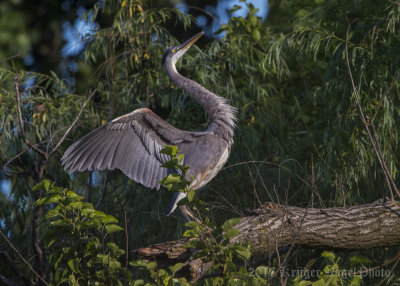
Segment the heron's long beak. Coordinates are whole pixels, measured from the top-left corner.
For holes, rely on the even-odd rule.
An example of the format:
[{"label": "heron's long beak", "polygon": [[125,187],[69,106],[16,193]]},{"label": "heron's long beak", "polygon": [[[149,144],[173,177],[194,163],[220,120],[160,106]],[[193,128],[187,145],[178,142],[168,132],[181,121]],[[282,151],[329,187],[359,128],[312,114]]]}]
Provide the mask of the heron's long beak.
[{"label": "heron's long beak", "polygon": [[182,50],[184,52],[200,38],[204,33],[202,30],[201,32],[200,32],[194,36],[190,38],[190,39],[178,46],[178,50]]}]

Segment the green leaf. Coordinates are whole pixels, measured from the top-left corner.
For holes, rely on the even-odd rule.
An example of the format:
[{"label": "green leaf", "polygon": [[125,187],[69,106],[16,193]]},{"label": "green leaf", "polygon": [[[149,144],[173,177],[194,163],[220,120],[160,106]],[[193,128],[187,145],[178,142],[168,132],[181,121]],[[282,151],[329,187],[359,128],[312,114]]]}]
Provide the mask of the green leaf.
[{"label": "green leaf", "polygon": [[110,269],[113,271],[118,271],[121,267],[121,263],[119,261],[113,260],[111,261],[110,261],[108,265],[109,265]]},{"label": "green leaf", "polygon": [[325,281],[321,279],[311,284],[304,284],[303,282],[303,285],[308,285],[319,286],[334,285],[339,285],[336,283],[329,283],[329,281]]},{"label": "green leaf", "polygon": [[243,246],[238,244],[236,244],[231,247],[231,248],[239,258],[246,260],[250,259],[251,255],[251,251]]},{"label": "green leaf", "polygon": [[76,199],[80,198],[79,195],[78,196],[75,192],[71,191],[68,191],[66,195],[68,199],[69,198],[72,199]]},{"label": "green leaf", "polygon": [[181,180],[181,176],[177,174],[173,173],[171,174],[170,174],[165,178],[161,180],[161,184],[166,185],[180,182]]},{"label": "green leaf", "polygon": [[183,234],[183,237],[187,237],[191,238],[199,236],[191,229],[188,229],[190,230],[186,230]]},{"label": "green leaf", "polygon": [[99,229],[101,225],[101,222],[97,220],[89,220],[82,223],[82,228],[87,229]]},{"label": "green leaf", "polygon": [[366,257],[362,255],[356,255],[350,258],[351,264],[352,267],[358,265],[364,265],[372,262],[371,261],[371,260]]},{"label": "green leaf", "polygon": [[82,215],[87,216],[89,216],[96,210],[92,209],[86,208],[81,211]]},{"label": "green leaf", "polygon": [[58,195],[52,195],[54,196],[47,197],[47,199],[45,203],[46,204],[54,203],[58,203],[62,201],[63,200],[62,196]]},{"label": "green leaf", "polygon": [[85,209],[89,209],[94,210],[94,207],[92,203],[87,202],[83,202],[83,208]]},{"label": "green leaf", "polygon": [[79,273],[79,270],[80,258],[73,258],[75,259],[70,259],[67,264],[68,264],[69,268],[74,272],[72,273]]},{"label": "green leaf", "polygon": [[184,248],[197,248],[197,241],[193,240],[192,240],[190,241],[189,241],[184,244]]},{"label": "green leaf", "polygon": [[207,259],[208,256],[209,258],[209,252],[207,251],[199,251],[194,254],[192,256],[193,259],[204,258],[202,259]]},{"label": "green leaf", "polygon": [[171,145],[168,145],[164,146],[162,150],[161,149],[160,153],[172,156],[175,156],[178,152],[178,147]]},{"label": "green leaf", "polygon": [[72,208],[80,210],[82,209],[84,203],[80,201],[76,202],[72,202],[70,205]]},{"label": "green leaf", "polygon": [[187,195],[189,203],[190,202],[192,202],[195,195],[195,190],[191,189],[188,193]]},{"label": "green leaf", "polygon": [[76,280],[74,275],[72,274],[70,274],[69,277],[69,285],[75,286],[79,286],[79,284],[77,280]]},{"label": "green leaf", "polygon": [[172,272],[173,274],[181,269],[184,265],[184,263],[178,263],[174,265],[169,267],[169,268]]},{"label": "green leaf", "polygon": [[50,240],[45,242],[45,247],[48,248],[58,240],[54,238]]},{"label": "green leaf", "polygon": [[133,284],[133,286],[140,286],[145,285],[145,281],[142,279],[137,279],[139,280],[135,280]]},{"label": "green leaf", "polygon": [[167,168],[176,169],[174,168],[178,165],[178,161],[177,159],[173,159],[171,160],[170,160],[166,162],[162,165],[162,167]]},{"label": "green leaf", "polygon": [[146,268],[151,271],[155,271],[154,270],[157,266],[156,262],[149,262],[151,263],[147,263]]},{"label": "green leaf", "polygon": [[225,234],[225,238],[228,239],[229,239],[236,236],[240,234],[240,231],[238,229],[232,228],[228,230],[227,230]]},{"label": "green leaf", "polygon": [[[308,285],[319,286],[316,284],[318,281],[314,283],[313,283],[310,281],[303,280],[299,282],[298,286],[310,286]],[[322,285],[326,285],[325,284],[322,280]]]},{"label": "green leaf", "polygon": [[159,269],[158,271],[158,275],[160,278],[164,278],[169,276],[168,272],[167,271],[163,269]]},{"label": "green leaf", "polygon": [[190,221],[186,223],[185,222],[185,226],[189,228],[197,228],[198,226],[196,222],[194,221]]},{"label": "green leaf", "polygon": [[[242,8],[242,7],[238,5],[233,5],[235,6],[231,9],[230,10],[229,12],[232,13]],[[221,25],[221,29],[222,27],[223,26],[228,26],[226,25]]]},{"label": "green leaf", "polygon": [[119,249],[118,245],[112,242],[108,242],[107,245],[107,246],[111,253],[116,253]]},{"label": "green leaf", "polygon": [[322,251],[324,252],[320,255],[323,257],[329,259],[333,261],[335,258],[335,254],[333,252],[327,251]]},{"label": "green leaf", "polygon": [[43,183],[44,181],[44,187],[47,192],[49,191],[51,184],[52,183],[48,180],[44,180]]},{"label": "green leaf", "polygon": [[240,218],[234,218],[230,219],[225,222],[224,223],[221,227],[224,231],[226,231],[236,225],[240,222]]},{"label": "green leaf", "polygon": [[361,283],[363,279],[361,275],[356,275],[352,277],[350,284],[347,285],[349,286],[357,286],[361,285]]},{"label": "green leaf", "polygon": [[254,29],[252,35],[252,36],[255,41],[259,41],[261,38],[261,34],[259,30],[258,29]]},{"label": "green leaf", "polygon": [[104,270],[98,270],[100,271],[96,271],[96,275],[97,277],[95,278],[99,279],[104,280],[105,278]]},{"label": "green leaf", "polygon": [[113,224],[107,224],[105,227],[106,232],[108,233],[117,232],[115,231],[120,231],[124,230],[123,228],[117,225]]},{"label": "green leaf", "polygon": [[35,185],[32,189],[32,191],[37,191],[43,189],[44,182],[43,181]]},{"label": "green leaf", "polygon": [[130,265],[133,267],[147,267],[147,263],[141,260],[137,260],[133,261],[130,261],[129,264]]},{"label": "green leaf", "polygon": [[87,254],[94,254],[97,249],[100,249],[102,245],[99,242],[95,240],[94,240],[92,241],[91,241],[87,244],[86,249]]},{"label": "green leaf", "polygon": [[105,215],[105,216],[101,218],[101,222],[105,224],[113,223],[117,223],[119,222],[118,219],[117,220],[114,216],[110,215]]},{"label": "green leaf", "polygon": [[177,159],[179,163],[182,163],[184,158],[184,154],[181,154],[177,156]]},{"label": "green leaf", "polygon": [[105,217],[106,215],[105,213],[97,210],[93,210],[95,211],[91,212],[91,216],[92,218],[101,219]]},{"label": "green leaf", "polygon": [[47,200],[47,197],[42,197],[41,199],[37,200],[34,204],[34,206],[39,206],[44,205]]},{"label": "green leaf", "polygon": [[70,222],[68,220],[64,219],[60,219],[50,222],[50,226],[54,226],[52,227],[59,226],[69,226],[70,224]]},{"label": "green leaf", "polygon": [[239,257],[245,260],[246,260],[250,259],[251,255],[251,252],[247,249],[243,249],[245,250],[235,250],[235,252],[238,256]]}]

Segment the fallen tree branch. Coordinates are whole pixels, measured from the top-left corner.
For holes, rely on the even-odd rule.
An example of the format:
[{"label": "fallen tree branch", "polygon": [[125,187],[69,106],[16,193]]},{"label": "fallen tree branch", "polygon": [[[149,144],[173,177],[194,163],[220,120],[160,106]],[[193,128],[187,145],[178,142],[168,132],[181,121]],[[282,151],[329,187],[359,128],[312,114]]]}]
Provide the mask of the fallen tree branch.
[{"label": "fallen tree branch", "polygon": [[[355,206],[348,208],[328,208],[322,209],[285,206],[272,203],[265,204],[262,208],[253,211],[253,215],[242,218],[239,224],[234,227],[240,230],[239,235],[231,239],[231,243],[244,242],[252,243],[254,257],[274,252],[278,248],[290,246],[301,246],[321,249],[344,250],[360,250],[379,247],[400,246],[400,206],[398,202],[389,201],[384,203],[377,203]],[[192,280],[199,278],[198,272],[204,274],[205,265],[200,263],[195,268],[190,258],[193,252],[183,246],[190,239],[166,242],[138,249],[133,252],[138,257],[146,261],[156,261],[161,268],[180,262],[187,262],[189,269],[185,276]]]}]

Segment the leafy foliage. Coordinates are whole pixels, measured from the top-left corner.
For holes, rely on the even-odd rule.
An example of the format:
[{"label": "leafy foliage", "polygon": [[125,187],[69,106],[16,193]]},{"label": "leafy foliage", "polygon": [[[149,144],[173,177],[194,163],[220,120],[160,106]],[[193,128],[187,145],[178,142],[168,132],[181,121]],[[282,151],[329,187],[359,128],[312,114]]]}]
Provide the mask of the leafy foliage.
[{"label": "leafy foliage", "polygon": [[[351,271],[345,269],[341,269],[339,265],[340,257],[336,257],[335,253],[325,251],[320,255],[325,258],[326,265],[320,273],[317,281],[313,282],[303,280],[301,276],[297,277],[294,281],[294,285],[304,286],[309,285],[347,285],[352,286],[361,285],[362,279],[362,274],[351,273]],[[358,260],[353,256],[352,261]]]},{"label": "leafy foliage", "polygon": [[230,243],[230,239],[238,235],[239,231],[233,227],[240,222],[240,218],[233,218],[218,227],[206,220],[203,224],[196,222],[191,222],[187,223],[188,228],[183,235],[185,237],[194,238],[184,246],[195,249],[196,251],[192,258],[201,258],[203,262],[212,262],[213,264],[210,270],[213,272],[222,273],[219,277],[205,279],[205,284],[216,285],[231,285],[235,283],[240,285],[244,285],[248,283],[252,283],[252,285],[260,285],[258,280],[254,277],[251,277],[247,269],[242,264],[250,259],[251,255],[251,245],[244,243]]},{"label": "leafy foliage", "polygon": [[112,233],[124,230],[117,225],[118,221],[115,217],[94,209],[91,203],[83,202],[83,197],[70,190],[56,186],[48,180],[44,180],[33,188],[33,192],[42,189],[46,191],[46,195],[34,204],[39,205],[46,205],[50,207],[45,215],[47,226],[44,230],[43,239],[45,246],[49,253],[48,257],[51,267],[50,282],[55,285],[93,285],[122,285],[131,278],[130,273],[126,268],[122,267],[119,258],[126,253],[111,241]]},{"label": "leafy foliage", "polygon": [[186,166],[182,165],[183,160],[184,158],[184,154],[180,154],[181,152],[176,146],[166,145],[161,151],[162,154],[170,155],[170,160],[166,162],[162,165],[163,168],[167,168],[175,170],[175,173],[171,173],[160,181],[160,185],[162,185],[166,187],[168,191],[189,193],[188,185],[189,187],[190,182],[186,180],[186,175],[188,170],[190,166]]}]

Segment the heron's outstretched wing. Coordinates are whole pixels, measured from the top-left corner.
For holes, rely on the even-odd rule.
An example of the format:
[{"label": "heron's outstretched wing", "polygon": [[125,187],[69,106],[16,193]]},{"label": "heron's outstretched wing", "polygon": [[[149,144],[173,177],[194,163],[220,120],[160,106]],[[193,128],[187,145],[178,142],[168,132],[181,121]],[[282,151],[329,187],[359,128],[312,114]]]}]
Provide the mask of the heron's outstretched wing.
[{"label": "heron's outstretched wing", "polygon": [[177,129],[163,120],[150,110],[146,108],[143,108],[117,118],[93,131],[69,147],[61,159],[65,169],[72,172],[76,171],[114,169],[119,169],[130,178],[150,188],[158,188],[160,187],[158,182],[168,174],[168,169],[160,166],[169,159],[167,155],[161,154],[160,151],[164,146],[169,144],[176,145],[186,140],[190,141],[194,133]]}]

